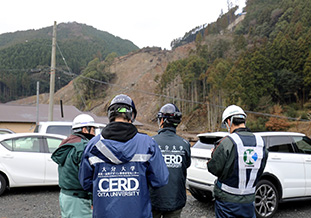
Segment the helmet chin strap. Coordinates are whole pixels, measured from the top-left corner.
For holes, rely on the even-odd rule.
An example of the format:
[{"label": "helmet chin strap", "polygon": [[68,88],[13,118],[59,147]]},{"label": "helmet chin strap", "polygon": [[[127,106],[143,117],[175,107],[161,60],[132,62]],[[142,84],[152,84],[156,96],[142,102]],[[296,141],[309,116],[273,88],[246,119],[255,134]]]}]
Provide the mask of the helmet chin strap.
[{"label": "helmet chin strap", "polygon": [[160,129],[161,127],[161,120],[163,119],[159,119],[157,120],[158,126]]},{"label": "helmet chin strap", "polygon": [[159,129],[162,128],[163,125],[165,121],[162,117],[161,119],[158,119],[158,123]]}]

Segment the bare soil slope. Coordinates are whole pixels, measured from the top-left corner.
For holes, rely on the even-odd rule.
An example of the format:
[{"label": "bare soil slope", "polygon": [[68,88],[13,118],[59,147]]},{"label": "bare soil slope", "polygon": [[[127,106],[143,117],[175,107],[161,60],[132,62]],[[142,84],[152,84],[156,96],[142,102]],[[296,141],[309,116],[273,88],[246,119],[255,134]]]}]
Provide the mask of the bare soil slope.
[{"label": "bare soil slope", "polygon": [[113,85],[107,90],[107,97],[103,99],[103,103],[99,105],[92,110],[95,114],[104,115],[101,113],[105,113],[107,105],[115,95],[122,93],[129,95],[135,102],[138,112],[137,119],[142,122],[150,122],[155,116],[160,106],[158,101],[159,97],[155,93],[156,86],[155,77],[163,74],[169,62],[179,59],[187,57],[190,47],[185,47],[179,48],[173,51],[162,50],[158,48],[145,48],[135,53],[132,53],[126,56],[121,57],[117,59],[111,68],[111,72],[116,73],[116,78]]}]

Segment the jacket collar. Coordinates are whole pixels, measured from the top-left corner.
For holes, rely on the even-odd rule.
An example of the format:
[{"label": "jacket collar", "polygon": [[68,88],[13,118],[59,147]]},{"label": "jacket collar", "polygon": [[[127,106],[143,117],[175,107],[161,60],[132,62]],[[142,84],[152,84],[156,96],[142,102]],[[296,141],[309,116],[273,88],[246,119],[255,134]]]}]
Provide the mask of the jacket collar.
[{"label": "jacket collar", "polygon": [[101,135],[102,133],[103,138],[108,139],[114,140],[116,141],[125,142],[129,140],[135,136],[138,132],[137,128],[132,124],[131,123],[119,122],[111,122],[103,129]]},{"label": "jacket collar", "polygon": [[232,133],[239,132],[251,132],[251,130],[249,128],[245,127],[241,128],[239,128],[235,129]]},{"label": "jacket collar", "polygon": [[172,127],[166,127],[162,128],[158,130],[158,134],[159,134],[166,131],[170,131],[176,133],[176,128]]}]

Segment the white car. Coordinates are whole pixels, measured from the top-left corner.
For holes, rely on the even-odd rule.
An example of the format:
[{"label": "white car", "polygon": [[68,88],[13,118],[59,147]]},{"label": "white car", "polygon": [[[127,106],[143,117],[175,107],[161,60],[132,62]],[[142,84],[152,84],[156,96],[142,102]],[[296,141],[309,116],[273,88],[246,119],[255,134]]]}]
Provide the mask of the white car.
[{"label": "white car", "polygon": [[66,138],[66,136],[53,134],[27,133],[18,133],[14,134],[6,134],[0,135],[0,195],[7,189],[12,187],[33,186],[58,185],[58,166],[51,158],[51,153],[58,148],[62,140]]},{"label": "white car", "polygon": [[0,129],[0,134],[14,134],[14,132],[9,129],[1,128]]},{"label": "white car", "polygon": [[[49,121],[45,122],[39,122],[34,131],[34,132],[39,133],[44,133],[59,134],[63,135],[68,136],[72,134],[72,122],[60,121]],[[101,130],[106,126],[105,124],[97,123],[95,124],[99,127],[95,128],[95,133],[96,135],[101,133]]]},{"label": "white car", "polygon": [[[256,214],[258,218],[271,218],[276,213],[279,203],[286,201],[311,199],[311,139],[301,133],[287,132],[258,132],[263,138],[269,151],[268,161],[263,174],[256,188],[256,195],[255,202]],[[211,149],[216,141],[229,134],[225,132],[216,132],[212,133],[198,134],[199,140],[191,149],[192,162],[187,173],[187,187],[192,195],[199,201],[209,201],[213,200],[213,188],[216,177],[209,173],[206,163],[211,157]]]}]

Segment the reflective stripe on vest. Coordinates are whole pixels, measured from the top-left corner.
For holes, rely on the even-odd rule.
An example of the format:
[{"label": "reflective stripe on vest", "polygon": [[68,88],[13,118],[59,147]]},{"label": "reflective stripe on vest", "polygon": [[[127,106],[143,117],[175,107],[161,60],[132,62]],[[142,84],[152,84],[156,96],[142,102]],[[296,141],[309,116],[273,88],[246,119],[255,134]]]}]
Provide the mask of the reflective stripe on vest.
[{"label": "reflective stripe on vest", "polygon": [[[220,188],[225,191],[232,194],[243,195],[251,194],[255,193],[255,188],[254,183],[257,177],[258,171],[260,168],[263,157],[263,151],[264,143],[262,137],[255,134],[256,142],[256,147],[250,146],[244,146],[242,141],[238,134],[234,133],[230,135],[230,136],[237,146],[238,158],[238,180],[239,178],[238,188],[229,186],[229,185],[220,182]],[[246,185],[247,177],[247,170],[251,170],[249,181],[248,181]]]},{"label": "reflective stripe on vest", "polygon": [[[124,163],[118,159],[107,147],[102,141],[104,139],[101,135],[100,137],[100,139],[95,145],[95,147],[107,158],[113,163],[115,164],[119,164]],[[131,160],[129,161],[132,162],[146,162],[151,158],[151,154],[135,154]],[[92,156],[88,158],[90,164],[93,165],[97,163],[106,162],[96,156]]]},{"label": "reflective stripe on vest", "polygon": [[96,148],[107,158],[113,163],[117,164],[121,164],[123,162],[119,160],[106,146],[102,141],[104,139],[101,134],[99,140],[95,145]]},{"label": "reflective stripe on vest", "polygon": [[[151,157],[151,155],[149,154],[135,154],[131,160],[129,161],[132,162],[147,162]],[[97,164],[98,163],[104,163],[105,161],[101,159],[96,156],[91,156],[90,158],[89,156],[89,160],[88,158],[90,164],[93,165]]]}]

